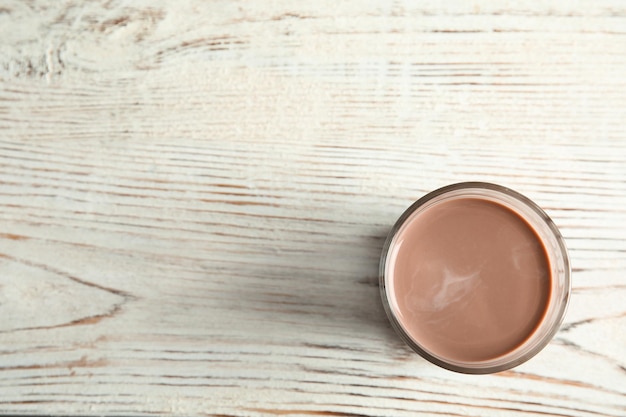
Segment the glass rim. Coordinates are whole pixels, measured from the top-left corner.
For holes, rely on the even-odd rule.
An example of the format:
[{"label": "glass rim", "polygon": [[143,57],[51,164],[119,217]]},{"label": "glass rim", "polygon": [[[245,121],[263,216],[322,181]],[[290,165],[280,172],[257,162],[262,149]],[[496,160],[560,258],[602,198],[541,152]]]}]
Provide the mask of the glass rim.
[{"label": "glass rim", "polygon": [[[507,187],[487,182],[463,182],[452,184],[439,188],[424,195],[408,207],[397,220],[389,232],[383,248],[379,266],[379,287],[384,308],[389,321],[396,332],[411,349],[430,362],[443,368],[460,373],[471,374],[485,374],[499,372],[515,367],[528,360],[541,351],[554,337],[563,321],[569,302],[571,291],[571,265],[565,241],[557,226],[545,211],[529,198],[518,192]],[[551,235],[557,243],[557,252],[561,255],[563,271],[563,289],[560,295],[561,301],[554,320],[548,323],[542,318],[537,327],[517,348],[510,352],[512,358],[502,363],[494,363],[499,358],[506,357],[507,354],[489,360],[477,362],[464,362],[448,361],[431,354],[412,338],[400,323],[391,305],[387,291],[387,262],[395,238],[412,214],[432,200],[449,193],[463,190],[488,190],[495,194],[490,196],[500,203],[504,203],[503,199],[498,198],[498,194],[512,198],[532,210],[549,230]],[[530,350],[519,356],[514,355],[521,347],[527,345],[532,337],[544,324],[551,327]],[[538,235],[551,261],[554,256],[549,253],[555,250],[550,249],[543,238]],[[535,222],[518,213],[533,228]]]}]

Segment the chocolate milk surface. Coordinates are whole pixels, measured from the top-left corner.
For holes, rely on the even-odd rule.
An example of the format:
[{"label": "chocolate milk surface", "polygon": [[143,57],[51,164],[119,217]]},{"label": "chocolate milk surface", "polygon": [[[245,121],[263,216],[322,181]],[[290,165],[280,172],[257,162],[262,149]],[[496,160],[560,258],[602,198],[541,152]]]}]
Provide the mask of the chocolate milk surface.
[{"label": "chocolate milk surface", "polygon": [[500,204],[485,199],[464,197],[443,201],[416,213],[405,222],[392,247],[388,264],[390,302],[406,332],[421,346],[433,355],[449,360],[465,362],[477,362],[492,359],[512,351],[526,340],[540,324],[550,298],[551,279],[549,263],[545,248],[533,228],[515,212]]}]

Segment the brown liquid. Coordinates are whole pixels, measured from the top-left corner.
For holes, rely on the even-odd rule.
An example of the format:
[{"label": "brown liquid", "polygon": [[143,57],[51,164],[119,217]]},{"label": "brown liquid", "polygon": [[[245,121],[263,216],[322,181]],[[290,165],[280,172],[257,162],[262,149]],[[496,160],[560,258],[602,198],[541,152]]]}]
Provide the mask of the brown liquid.
[{"label": "brown liquid", "polygon": [[477,198],[459,198],[440,202],[410,218],[396,238],[389,257],[389,298],[399,322],[412,339],[430,353],[443,359],[465,362],[474,362],[492,359],[512,351],[526,340],[538,326],[547,308],[551,289],[551,278],[548,258],[542,242],[530,225],[513,211],[497,203]]}]

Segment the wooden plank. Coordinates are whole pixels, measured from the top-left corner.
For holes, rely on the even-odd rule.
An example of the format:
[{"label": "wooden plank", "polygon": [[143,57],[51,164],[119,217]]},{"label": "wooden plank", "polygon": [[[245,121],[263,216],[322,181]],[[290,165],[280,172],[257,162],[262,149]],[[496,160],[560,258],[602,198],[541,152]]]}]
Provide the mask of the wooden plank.
[{"label": "wooden plank", "polygon": [[[155,415],[506,415],[623,416],[626,412],[626,133],[626,8],[617,1],[505,4],[498,2],[395,2],[380,5],[362,2],[148,2],[57,2],[43,1],[0,3],[0,412],[8,414]],[[565,323],[553,342],[529,363],[500,374],[477,377],[442,371],[411,352],[390,329],[380,304],[377,284],[378,262],[384,238],[399,214],[415,199],[440,185],[467,180],[493,181],[517,189],[544,207],[562,229],[572,256],[574,292]]]}]

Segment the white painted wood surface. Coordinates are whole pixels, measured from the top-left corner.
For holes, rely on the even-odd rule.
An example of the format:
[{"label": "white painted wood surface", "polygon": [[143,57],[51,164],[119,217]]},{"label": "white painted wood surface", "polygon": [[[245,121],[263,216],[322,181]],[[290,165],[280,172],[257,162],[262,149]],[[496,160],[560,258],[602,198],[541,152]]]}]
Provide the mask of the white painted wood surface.
[{"label": "white painted wood surface", "polygon": [[[616,1],[533,2],[459,1],[434,2],[142,1],[0,1],[0,412],[8,414],[158,415],[295,415],[626,416],[626,4]],[[487,180],[515,188],[542,205],[560,226],[571,250],[574,293],[565,323],[553,342],[531,361],[511,371],[489,376],[464,376],[439,369],[410,352],[389,327],[378,298],[377,264],[384,237],[399,214],[415,199],[438,186],[465,180]]]}]

